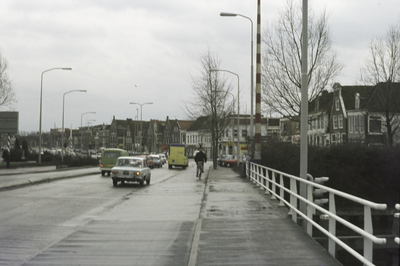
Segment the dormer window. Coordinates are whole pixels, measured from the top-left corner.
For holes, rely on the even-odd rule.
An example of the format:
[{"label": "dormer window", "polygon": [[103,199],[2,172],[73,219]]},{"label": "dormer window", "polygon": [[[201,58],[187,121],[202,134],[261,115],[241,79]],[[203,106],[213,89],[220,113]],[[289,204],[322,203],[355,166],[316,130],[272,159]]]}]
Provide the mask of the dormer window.
[{"label": "dormer window", "polygon": [[335,110],[338,111],[340,110],[340,102],[339,98],[335,98]]},{"label": "dormer window", "polygon": [[360,97],[359,93],[356,93],[355,96],[355,108],[357,111],[360,107]]}]

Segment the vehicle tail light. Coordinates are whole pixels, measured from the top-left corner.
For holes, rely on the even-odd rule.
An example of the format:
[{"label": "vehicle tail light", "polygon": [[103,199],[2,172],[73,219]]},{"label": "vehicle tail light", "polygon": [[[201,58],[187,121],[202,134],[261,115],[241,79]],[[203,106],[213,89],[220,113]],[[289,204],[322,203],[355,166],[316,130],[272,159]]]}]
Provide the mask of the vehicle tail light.
[{"label": "vehicle tail light", "polygon": [[102,162],[100,165],[101,169],[103,166]]},{"label": "vehicle tail light", "polygon": [[116,170],[113,171],[114,174],[118,174],[118,171]]},{"label": "vehicle tail light", "polygon": [[139,176],[139,174],[141,173],[137,172],[132,173],[137,176]]}]

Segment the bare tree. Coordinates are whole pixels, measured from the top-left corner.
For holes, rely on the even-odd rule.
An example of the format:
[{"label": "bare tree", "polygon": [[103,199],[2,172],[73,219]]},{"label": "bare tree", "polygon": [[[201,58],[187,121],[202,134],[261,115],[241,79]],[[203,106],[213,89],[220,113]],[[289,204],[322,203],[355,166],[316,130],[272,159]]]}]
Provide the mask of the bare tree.
[{"label": "bare tree", "polygon": [[[268,26],[263,35],[263,43],[266,47],[263,54],[262,83],[262,89],[263,91],[262,100],[272,112],[277,113],[285,117],[291,118],[300,114],[301,95],[302,31],[302,10],[301,1],[294,5],[292,0],[288,0],[286,8],[281,11],[278,18],[275,22]],[[341,71],[342,65],[337,62],[336,55],[331,48],[332,44],[328,19],[325,10],[317,19],[314,14],[309,11],[308,38],[308,75],[309,93],[308,97],[309,101],[313,101]]]},{"label": "bare tree", "polygon": [[7,73],[8,65],[7,61],[2,55],[0,51],[0,108],[15,101],[15,96],[11,81],[10,80]]},{"label": "bare tree", "polygon": [[375,86],[373,93],[369,101],[369,108],[373,111],[382,113],[384,118],[384,124],[388,138],[389,147],[393,145],[393,139],[400,126],[400,51],[400,23],[395,25],[390,26],[385,35],[381,37],[374,39],[370,42],[368,55],[364,66],[360,70],[360,79],[361,83]]},{"label": "bare tree", "polygon": [[227,84],[226,79],[221,79],[218,71],[209,71],[213,69],[218,69],[220,62],[216,55],[209,51],[205,54],[200,56],[201,66],[201,73],[199,77],[192,77],[193,99],[185,104],[185,110],[189,117],[196,119],[203,116],[205,122],[202,126],[202,129],[211,133],[212,148],[213,156],[213,167],[217,168],[217,158],[218,154],[219,140],[229,123],[229,115],[233,113],[232,97],[227,97],[231,90],[231,86]]}]

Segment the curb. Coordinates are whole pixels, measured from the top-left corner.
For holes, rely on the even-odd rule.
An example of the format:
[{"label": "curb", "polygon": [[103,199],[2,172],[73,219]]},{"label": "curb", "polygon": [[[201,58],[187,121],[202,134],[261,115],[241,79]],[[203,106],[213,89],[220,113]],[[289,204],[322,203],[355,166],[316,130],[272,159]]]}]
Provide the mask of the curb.
[{"label": "curb", "polygon": [[[45,183],[49,183],[55,181],[72,178],[82,177],[88,175],[96,174],[99,172],[97,171],[93,172],[91,172],[80,174],[72,175],[68,175],[55,177],[37,178],[19,181],[2,185],[0,185],[0,191],[10,190],[24,187],[37,184]],[[49,171],[42,171],[45,172],[51,172]],[[42,173],[40,172],[34,172],[37,173]]]}]

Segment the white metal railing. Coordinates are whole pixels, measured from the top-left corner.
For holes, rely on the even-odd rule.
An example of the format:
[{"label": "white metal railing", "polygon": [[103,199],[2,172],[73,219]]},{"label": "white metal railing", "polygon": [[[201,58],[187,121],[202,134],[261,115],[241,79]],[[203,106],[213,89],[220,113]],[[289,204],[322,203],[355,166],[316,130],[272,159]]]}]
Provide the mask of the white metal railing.
[{"label": "white metal railing", "polygon": [[[373,265],[373,243],[378,244],[386,244],[386,238],[381,238],[373,235],[372,214],[370,209],[383,210],[387,209],[387,205],[372,202],[328,187],[314,182],[314,178],[310,175],[307,176],[311,181],[266,167],[252,162],[248,162],[247,175],[250,180],[262,189],[266,190],[265,194],[271,194],[271,199],[275,199],[279,200],[279,206],[286,206],[290,208],[289,213],[292,217],[292,220],[297,224],[297,214],[306,220],[306,231],[312,238],[312,226],[318,229],[328,237],[328,251],[334,258],[336,253],[336,244],[340,246],[365,265]],[[341,197],[364,206],[364,228],[358,227],[336,215],[335,196]],[[359,253],[342,241],[336,236],[336,222],[340,223],[349,229],[361,235],[364,239],[363,256]],[[329,206],[327,210],[313,202],[313,188],[318,188],[329,194],[328,199]],[[315,214],[315,209],[323,213],[322,217],[329,220],[328,231],[313,220],[313,214]],[[307,193],[306,197],[301,196],[297,187],[297,183],[307,185]],[[306,203],[306,214],[299,210],[298,205],[299,201]],[[284,181],[284,177],[290,180],[289,187],[285,187]],[[284,195],[285,192],[291,195],[289,201],[285,200]],[[396,241],[398,244],[398,236]],[[399,207],[397,203],[396,208]]]}]

